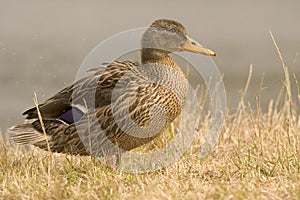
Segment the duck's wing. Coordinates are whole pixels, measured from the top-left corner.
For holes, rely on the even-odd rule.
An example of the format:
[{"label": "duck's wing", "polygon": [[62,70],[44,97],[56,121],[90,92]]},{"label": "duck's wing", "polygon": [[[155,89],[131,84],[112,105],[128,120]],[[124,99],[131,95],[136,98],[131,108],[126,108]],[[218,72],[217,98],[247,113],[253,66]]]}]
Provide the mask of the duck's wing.
[{"label": "duck's wing", "polygon": [[[65,88],[38,106],[43,119],[60,119],[68,123],[72,123],[75,121],[79,120],[82,115],[91,107],[96,109],[110,104],[111,102],[112,92],[116,84],[119,80],[125,73],[139,65],[139,62],[125,61],[116,61],[111,63],[106,66],[95,68],[90,70],[93,74],[76,82],[70,86]],[[37,108],[33,107],[22,114],[27,115],[25,119],[37,119],[38,115]],[[72,119],[73,116],[76,119]]]},{"label": "duck's wing", "polygon": [[[38,117],[38,112],[36,107],[30,109],[23,113],[28,121],[26,123],[14,126],[9,129],[9,132],[12,133],[11,138],[14,141],[21,144],[31,144],[39,147],[45,150],[49,148],[54,152],[61,152],[84,155],[90,154],[86,150],[78,134],[78,130],[84,134],[88,121],[88,115],[94,112],[103,113],[103,117],[112,120],[112,116],[108,117],[109,113],[107,111],[111,102],[112,94],[114,88],[123,75],[130,70],[134,70],[139,64],[138,62],[124,61],[115,61],[104,67],[92,69],[93,74],[76,82],[72,85],[62,90],[38,106],[43,119],[43,126],[47,135],[46,139],[44,135],[42,126]],[[92,102],[88,102],[90,95],[95,98]],[[87,102],[95,105],[88,105]]]}]

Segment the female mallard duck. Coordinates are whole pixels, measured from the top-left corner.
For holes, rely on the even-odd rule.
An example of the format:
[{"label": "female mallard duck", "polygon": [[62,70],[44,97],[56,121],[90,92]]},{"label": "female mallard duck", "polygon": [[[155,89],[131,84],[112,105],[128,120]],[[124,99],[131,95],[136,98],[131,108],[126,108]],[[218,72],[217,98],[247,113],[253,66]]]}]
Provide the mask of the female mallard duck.
[{"label": "female mallard duck", "polygon": [[10,127],[9,132],[13,133],[12,138],[18,144],[31,144],[45,150],[50,150],[54,152],[84,155],[102,156],[107,155],[119,155],[123,151],[128,151],[144,144],[152,140],[165,130],[175,118],[179,115],[186,100],[188,89],[188,81],[180,68],[169,55],[169,53],[179,51],[188,51],[206,55],[215,56],[214,52],[203,47],[189,37],[183,25],[173,20],[160,19],[153,22],[143,35],[141,43],[141,63],[128,61],[115,61],[106,66],[93,69],[93,74],[78,81],[61,91],[38,106],[25,111],[26,123]]}]

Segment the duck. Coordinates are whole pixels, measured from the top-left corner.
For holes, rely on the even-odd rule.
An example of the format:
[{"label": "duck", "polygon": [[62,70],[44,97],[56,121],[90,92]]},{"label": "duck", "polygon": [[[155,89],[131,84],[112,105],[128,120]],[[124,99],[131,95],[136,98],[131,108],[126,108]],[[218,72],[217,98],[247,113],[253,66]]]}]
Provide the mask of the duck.
[{"label": "duck", "polygon": [[57,93],[42,103],[24,112],[25,122],[21,124],[15,125],[8,129],[12,142],[23,145],[32,145],[44,150],[59,153],[84,156],[102,157],[111,155],[115,155],[120,160],[122,153],[126,152],[146,144],[156,138],[168,128],[175,118],[179,116],[187,99],[188,91],[188,82],[187,77],[173,59],[170,54],[174,52],[186,51],[209,56],[216,56],[215,52],[203,46],[189,36],[185,27],[178,21],[167,19],[156,19],[145,31],[141,39],[141,61],[117,60],[92,69],[91,74],[75,82]]}]

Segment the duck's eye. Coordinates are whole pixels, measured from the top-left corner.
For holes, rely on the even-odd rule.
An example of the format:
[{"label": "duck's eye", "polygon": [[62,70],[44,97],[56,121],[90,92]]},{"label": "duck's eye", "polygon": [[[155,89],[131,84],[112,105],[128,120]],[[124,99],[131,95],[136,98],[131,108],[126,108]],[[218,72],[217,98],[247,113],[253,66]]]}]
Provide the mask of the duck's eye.
[{"label": "duck's eye", "polygon": [[174,29],[170,29],[171,32],[178,32]]}]

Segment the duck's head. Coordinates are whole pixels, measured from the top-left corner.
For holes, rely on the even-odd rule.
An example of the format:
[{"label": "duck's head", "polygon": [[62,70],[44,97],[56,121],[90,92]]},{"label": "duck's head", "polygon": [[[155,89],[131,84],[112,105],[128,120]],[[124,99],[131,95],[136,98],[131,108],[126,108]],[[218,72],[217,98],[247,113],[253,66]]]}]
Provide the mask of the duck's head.
[{"label": "duck's head", "polygon": [[[167,53],[182,51],[189,51],[195,53],[211,56],[217,55],[211,50],[204,47],[200,44],[194,40],[189,37],[187,32],[183,25],[178,22],[173,20],[164,19],[160,19],[153,22],[150,26],[145,32],[142,38],[141,44],[144,54],[155,54],[155,56],[163,56],[169,54]],[[146,56],[148,55],[143,55]]]}]

